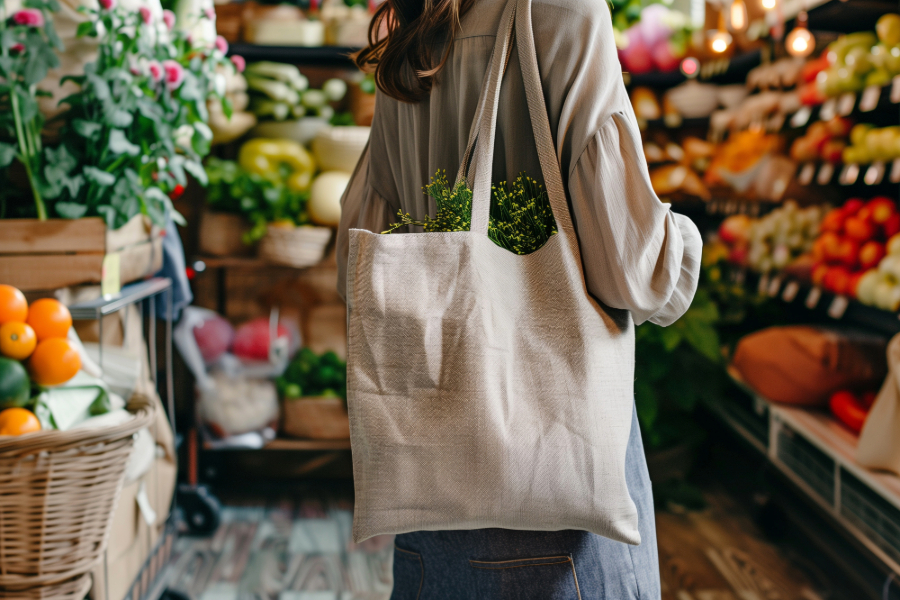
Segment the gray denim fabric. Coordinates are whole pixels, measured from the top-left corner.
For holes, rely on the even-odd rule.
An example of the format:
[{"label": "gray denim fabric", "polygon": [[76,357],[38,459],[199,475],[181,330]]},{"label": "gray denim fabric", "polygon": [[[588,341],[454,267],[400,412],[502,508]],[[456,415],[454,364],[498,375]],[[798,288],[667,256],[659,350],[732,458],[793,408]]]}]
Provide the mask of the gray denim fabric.
[{"label": "gray denim fabric", "polygon": [[403,534],[396,536],[394,558],[394,587],[392,600],[660,600],[661,593],[652,492],[637,419],[634,412],[626,460],[626,477],[629,492],[638,509],[641,546],[632,546],[583,531],[534,532],[499,529],[486,529],[467,531],[426,531]]}]

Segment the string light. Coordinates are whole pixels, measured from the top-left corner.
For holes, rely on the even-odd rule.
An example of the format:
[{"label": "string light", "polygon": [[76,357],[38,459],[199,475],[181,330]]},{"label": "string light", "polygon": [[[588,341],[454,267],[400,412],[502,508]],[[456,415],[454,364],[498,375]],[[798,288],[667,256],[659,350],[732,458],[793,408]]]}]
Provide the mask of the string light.
[{"label": "string light", "polygon": [[815,47],[815,40],[808,28],[808,17],[806,11],[801,11],[797,17],[797,22],[795,27],[787,36],[785,42],[787,51],[793,56],[798,57],[805,57],[811,54]]},{"label": "string light", "polygon": [[767,10],[771,10],[775,8],[777,3],[777,0],[761,0],[761,5],[763,9]]},{"label": "string light", "polygon": [[729,13],[730,13],[730,27],[732,31],[742,31],[748,26],[748,14],[746,5],[744,0],[732,0]]}]

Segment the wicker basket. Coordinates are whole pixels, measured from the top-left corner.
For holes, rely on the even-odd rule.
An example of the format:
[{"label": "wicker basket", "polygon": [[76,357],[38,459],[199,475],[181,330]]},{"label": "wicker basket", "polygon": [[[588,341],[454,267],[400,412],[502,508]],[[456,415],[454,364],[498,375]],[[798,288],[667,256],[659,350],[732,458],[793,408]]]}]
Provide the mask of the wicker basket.
[{"label": "wicker basket", "polygon": [[283,405],[283,418],[282,429],[285,434],[295,437],[321,440],[350,439],[350,434],[348,413],[343,400],[339,398],[323,397],[309,397],[305,398],[285,398]]},{"label": "wicker basket", "polygon": [[40,432],[19,437],[0,437],[0,599],[28,600],[33,599],[82,600],[91,583],[89,572],[99,559],[107,543],[110,523],[123,483],[124,471],[132,449],[134,434],[151,423],[154,407],[146,397],[134,396],[128,406],[136,417],[121,424],[100,429],[82,429]]},{"label": "wicker basket", "polygon": [[258,257],[273,263],[300,268],[312,266],[322,261],[327,246],[331,238],[332,231],[330,228],[307,226],[288,228],[269,226],[266,234],[260,242],[258,252]]}]

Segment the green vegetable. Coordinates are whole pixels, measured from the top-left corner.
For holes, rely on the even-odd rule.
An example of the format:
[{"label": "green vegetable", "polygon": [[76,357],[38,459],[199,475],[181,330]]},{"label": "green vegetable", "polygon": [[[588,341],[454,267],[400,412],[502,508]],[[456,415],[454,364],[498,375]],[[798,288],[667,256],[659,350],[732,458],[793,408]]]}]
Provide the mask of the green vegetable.
[{"label": "green vegetable", "polygon": [[296,88],[308,85],[308,82],[295,65],[265,61],[252,63],[247,65],[245,71],[245,75],[250,76],[257,76],[264,77],[287,83]]},{"label": "green vegetable", "polygon": [[306,108],[319,108],[324,106],[328,103],[328,98],[324,92],[320,90],[311,89],[302,93],[301,102]]},{"label": "green vegetable", "polygon": [[251,107],[251,109],[256,116],[271,116],[276,120],[281,121],[286,119],[289,115],[291,111],[291,106],[287,103],[275,101],[265,98],[254,98]]},{"label": "green vegetable", "polygon": [[[556,225],[546,191],[534,180],[522,174],[510,186],[504,182],[492,187],[492,204],[488,235],[498,246],[520,255],[529,254],[541,248],[556,231]],[[437,211],[435,218],[426,217],[424,221],[414,221],[409,214],[397,213],[401,221],[382,233],[390,233],[403,226],[414,225],[423,227],[426,232],[445,232],[468,231],[471,225],[472,193],[463,179],[450,188],[445,172],[439,171],[426,188],[426,193],[436,201]]]},{"label": "green vegetable", "polygon": [[299,99],[298,92],[287,84],[283,82],[262,77],[248,76],[246,78],[249,89],[265,94],[272,100],[286,103],[290,105],[296,104]]},{"label": "green vegetable", "polygon": [[346,95],[347,89],[347,84],[341,79],[333,78],[326,81],[323,85],[322,89],[329,101],[336,102],[341,100]]},{"label": "green vegetable", "polygon": [[333,397],[346,398],[346,364],[332,351],[319,355],[305,347],[296,354],[282,376],[276,380],[276,384],[279,391],[285,398],[314,397]]}]

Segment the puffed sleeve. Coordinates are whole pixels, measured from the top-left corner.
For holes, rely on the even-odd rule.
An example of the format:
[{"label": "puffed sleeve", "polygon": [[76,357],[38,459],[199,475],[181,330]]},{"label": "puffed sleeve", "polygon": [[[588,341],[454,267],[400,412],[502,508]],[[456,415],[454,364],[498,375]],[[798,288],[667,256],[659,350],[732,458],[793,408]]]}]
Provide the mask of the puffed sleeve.
[{"label": "puffed sleeve", "polygon": [[686,217],[672,212],[669,205],[661,202],[652,189],[637,126],[631,111],[626,109],[612,114],[587,143],[572,170],[569,179],[570,200],[582,255],[587,286],[590,293],[610,307],[629,310],[636,325],[648,320],[662,326],[671,324],[683,315],[689,307],[697,287],[701,263],[702,239],[694,223]]},{"label": "puffed sleeve", "polygon": [[378,192],[373,189],[369,180],[369,146],[367,145],[358,163],[341,201],[342,210],[340,223],[338,228],[336,244],[336,255],[338,270],[338,292],[346,301],[346,289],[347,265],[349,249],[349,229],[362,229],[378,233],[386,230],[392,221],[392,217],[395,212],[390,205]]}]

